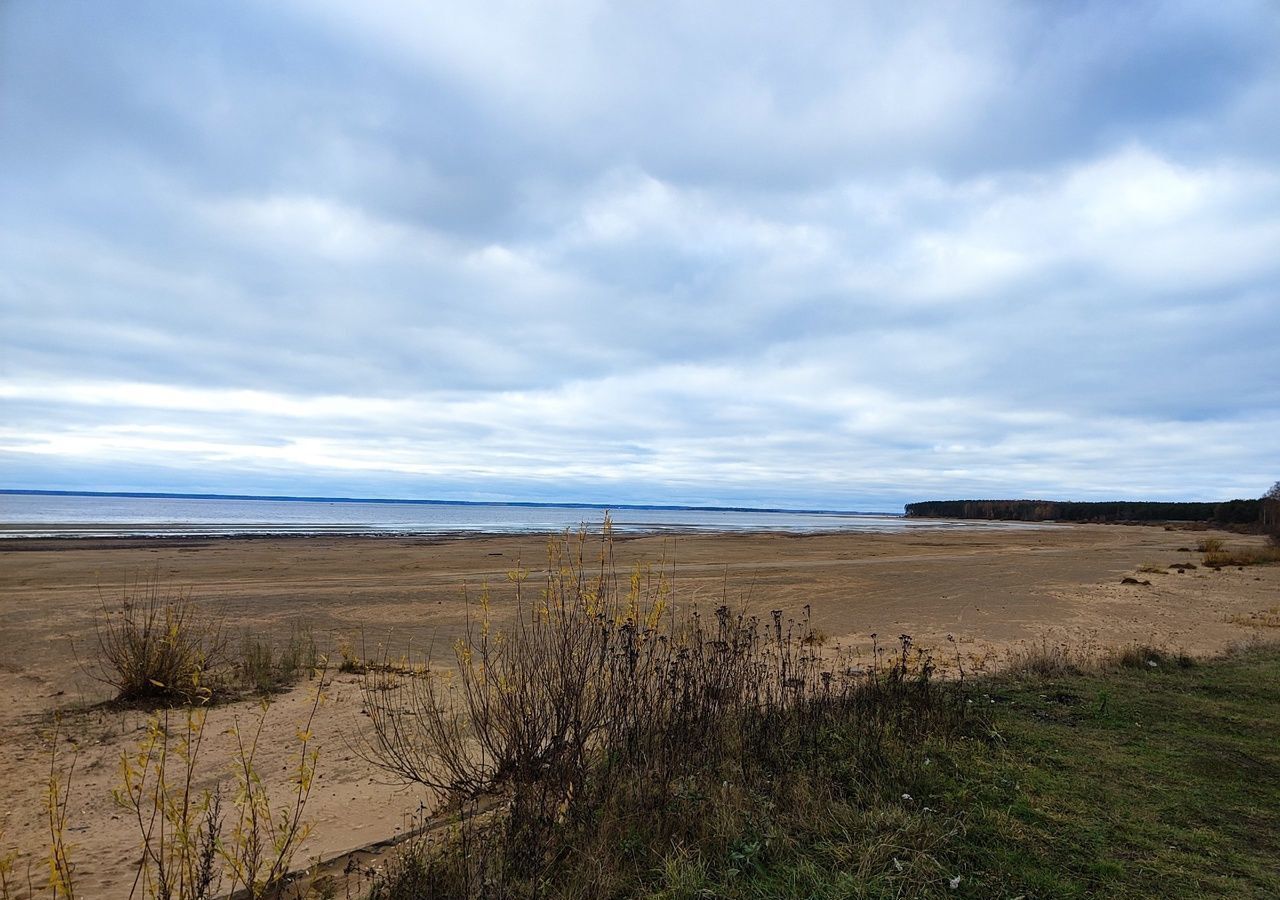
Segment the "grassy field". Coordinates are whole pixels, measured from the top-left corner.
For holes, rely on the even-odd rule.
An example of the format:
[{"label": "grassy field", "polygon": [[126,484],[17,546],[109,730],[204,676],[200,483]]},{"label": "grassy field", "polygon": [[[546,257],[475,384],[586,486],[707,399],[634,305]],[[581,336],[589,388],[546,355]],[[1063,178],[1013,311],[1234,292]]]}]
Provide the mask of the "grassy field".
[{"label": "grassy field", "polygon": [[[970,713],[960,728],[893,743],[887,764],[870,771],[847,752],[854,736],[842,734],[837,727],[791,771],[722,797],[701,783],[689,795],[676,797],[680,818],[708,823],[679,842],[655,840],[649,823],[636,816],[622,840],[587,840],[585,852],[563,851],[555,875],[542,881],[535,893],[557,896],[741,897],[1280,897],[1280,646],[1260,647],[1196,665],[1191,660],[1137,651],[1115,657],[1104,669],[1054,676],[1002,675],[967,687]],[[373,893],[382,898],[421,895],[423,870],[400,884],[391,877]],[[617,811],[606,812],[603,831],[618,835]],[[564,844],[581,849],[582,833],[564,836]]]},{"label": "grassy field", "polygon": [[876,897],[936,895],[964,897],[1280,897],[1280,649],[1273,646],[1186,668],[1174,661],[1057,678],[1000,678],[981,687],[972,699],[983,708],[960,737],[930,750],[910,781],[882,791],[878,802],[834,806],[811,830],[771,836],[776,851],[752,866],[684,862],[655,880],[653,891],[668,896],[764,896]]},{"label": "grassy field", "polygon": [[992,685],[989,727],[1002,738],[995,743],[966,742],[940,764],[939,777],[930,787],[949,807],[966,810],[967,832],[953,850],[976,895],[1046,897],[1280,897],[1280,650],[1272,646],[1187,669],[1165,663],[1059,679],[1011,680]]}]

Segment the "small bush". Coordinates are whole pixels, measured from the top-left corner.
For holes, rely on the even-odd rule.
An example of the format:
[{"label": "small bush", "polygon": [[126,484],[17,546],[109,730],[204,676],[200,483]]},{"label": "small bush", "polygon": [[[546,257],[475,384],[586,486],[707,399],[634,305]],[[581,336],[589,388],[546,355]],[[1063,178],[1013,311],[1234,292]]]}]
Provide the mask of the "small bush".
[{"label": "small bush", "polygon": [[1176,666],[1180,668],[1189,668],[1195,665],[1194,658],[1182,651],[1174,652],[1152,646],[1135,643],[1121,648],[1112,650],[1105,654],[1101,661],[1103,667],[1141,669],[1150,669]]},{"label": "small bush", "polygon": [[155,701],[166,703],[206,702],[213,696],[216,675],[229,661],[228,639],[222,621],[203,613],[185,591],[162,590],[154,578],[127,586],[118,606],[103,605],[95,624],[98,661],[91,674],[115,690],[117,700],[126,702]]},{"label": "small bush", "polygon": [[288,641],[281,646],[268,637],[246,630],[238,644],[229,638],[223,619],[204,613],[185,590],[162,589],[154,578],[127,586],[118,605],[103,604],[95,623],[97,643],[95,661],[85,667],[91,676],[113,688],[116,701],[135,704],[168,705],[202,704],[241,697],[244,693],[269,694],[285,689],[303,675],[315,671],[322,661],[309,627],[296,623]]},{"label": "small bush", "polygon": [[338,668],[339,673],[346,674],[364,674],[368,671],[368,667],[362,658],[356,654],[350,641],[344,639],[340,644],[339,649],[340,662]]},{"label": "small bush", "polygon": [[1205,566],[1217,568],[1232,566],[1247,566],[1280,562],[1280,547],[1274,546],[1261,546],[1230,550],[1223,548],[1206,554],[1204,561]]},{"label": "small bush", "polygon": [[1223,540],[1216,538],[1205,538],[1198,542],[1196,548],[1198,552],[1205,553],[1214,553],[1222,550],[1224,544]]}]

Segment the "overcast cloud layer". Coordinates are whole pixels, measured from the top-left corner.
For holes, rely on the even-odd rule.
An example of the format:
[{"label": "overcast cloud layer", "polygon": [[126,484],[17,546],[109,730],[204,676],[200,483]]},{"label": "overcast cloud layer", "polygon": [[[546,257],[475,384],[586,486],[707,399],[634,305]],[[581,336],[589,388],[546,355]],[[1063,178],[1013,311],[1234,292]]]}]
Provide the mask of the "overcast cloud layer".
[{"label": "overcast cloud layer", "polygon": [[61,3],[0,3],[0,487],[746,504],[890,510],[906,500],[962,496],[1211,499],[1258,495],[1280,476],[1280,12],[1276,3],[814,4],[317,2]]}]

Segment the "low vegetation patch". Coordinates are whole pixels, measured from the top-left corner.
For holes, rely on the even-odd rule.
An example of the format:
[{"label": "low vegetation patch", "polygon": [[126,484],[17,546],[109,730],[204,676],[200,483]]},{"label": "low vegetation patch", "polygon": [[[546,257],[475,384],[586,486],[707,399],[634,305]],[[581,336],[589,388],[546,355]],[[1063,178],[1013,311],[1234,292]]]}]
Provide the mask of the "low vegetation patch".
[{"label": "low vegetation patch", "polygon": [[1264,628],[1280,628],[1280,604],[1266,609],[1251,613],[1234,615],[1228,618],[1229,622],[1239,625]]},{"label": "low vegetation patch", "polygon": [[1135,643],[1112,649],[1100,654],[1093,669],[1104,672],[1109,669],[1120,668],[1138,669],[1176,666],[1180,668],[1190,668],[1196,664],[1195,659],[1186,653]]},{"label": "low vegetation patch", "polygon": [[521,573],[512,573],[511,626],[498,628],[488,618],[495,599],[483,595],[466,636],[454,648],[452,666],[408,674],[383,666],[368,672],[364,696],[372,726],[367,757],[392,774],[436,790],[457,817],[449,836],[409,845],[373,889],[373,897],[709,895],[758,883],[787,896],[804,896],[822,875],[791,872],[774,885],[771,873],[791,858],[798,843],[839,829],[858,837],[846,848],[832,846],[824,867],[839,859],[841,884],[909,894],[945,889],[950,873],[936,854],[957,824],[912,800],[931,747],[946,747],[969,718],[961,683],[937,684],[932,660],[905,636],[858,667],[835,651],[826,657],[804,614],[793,620],[777,609],[762,621],[723,605],[709,612],[675,610],[662,567],[615,573],[607,529],[597,556],[584,535],[552,543],[547,575],[534,594]]},{"label": "low vegetation patch", "polygon": [[254,694],[268,694],[285,689],[322,664],[311,629],[296,624],[288,641],[282,643],[246,630],[239,642],[234,642],[222,618],[205,610],[186,591],[162,586],[154,577],[127,584],[117,604],[103,602],[95,622],[96,645],[92,659],[84,666],[90,675],[112,689],[116,703],[152,707],[197,705]]},{"label": "low vegetation patch", "polygon": [[1214,568],[1252,566],[1250,565],[1271,564],[1280,562],[1280,546],[1272,545],[1230,549],[1221,548],[1205,554],[1204,565]]},{"label": "low vegetation patch", "polygon": [[96,658],[89,668],[90,674],[114,690],[116,700],[129,703],[165,703],[178,704],[204,702],[214,696],[214,676],[231,665],[230,642],[222,621],[203,612],[187,592],[164,588],[153,578],[127,586],[118,605],[103,603],[96,621]]},{"label": "low vegetation patch", "polygon": [[321,659],[311,628],[296,623],[288,640],[280,644],[255,632],[245,631],[234,666],[232,686],[253,693],[265,695],[280,692],[321,667]]},{"label": "low vegetation patch", "polygon": [[[869,767],[863,755],[847,752],[863,735],[857,719],[830,722],[825,737],[795,758],[802,764],[781,786],[731,779],[687,778],[670,799],[685,822],[675,834],[659,829],[665,813],[634,802],[634,793],[594,808],[594,831],[564,823],[555,840],[561,864],[540,874],[537,889],[546,896],[779,897],[950,897],[1131,898],[1274,897],[1280,889],[1280,684],[1280,649],[1273,644],[1196,665],[1159,649],[1139,646],[1057,674],[1008,673],[968,684],[969,714],[954,728],[914,734],[908,743],[883,745],[891,756],[907,751],[897,764]],[[373,888],[372,898],[480,895],[480,883],[455,881],[458,853],[493,853],[494,833],[473,832],[464,851],[460,816],[454,831],[430,841],[406,845]]]},{"label": "low vegetation patch", "polygon": [[468,636],[454,648],[455,666],[413,675],[384,668],[366,678],[366,702],[374,722],[369,757],[389,771],[437,790],[446,799],[450,825],[402,846],[372,887],[372,898],[507,896],[808,897],[1137,897],[1272,896],[1280,882],[1271,860],[1280,850],[1280,652],[1272,647],[1201,665],[1185,655],[1142,644],[1091,655],[1046,641],[1015,652],[1008,672],[940,685],[932,679],[932,660],[905,639],[860,667],[817,654],[803,618],[790,623],[780,611],[760,622],[721,606],[705,619],[672,613],[651,571],[612,581],[607,548],[593,576],[579,546],[554,547],[549,576],[533,598],[516,591],[514,631],[491,626],[484,597]]}]

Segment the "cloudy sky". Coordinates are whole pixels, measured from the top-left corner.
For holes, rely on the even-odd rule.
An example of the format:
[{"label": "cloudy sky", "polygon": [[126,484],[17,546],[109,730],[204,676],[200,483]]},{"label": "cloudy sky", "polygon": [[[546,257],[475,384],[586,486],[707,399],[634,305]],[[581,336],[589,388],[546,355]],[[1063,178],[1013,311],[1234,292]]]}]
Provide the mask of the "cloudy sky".
[{"label": "cloudy sky", "polygon": [[620,3],[332,2],[101,3],[0,1],[0,487],[746,504],[882,510],[934,496],[1214,499],[1261,494],[1280,473],[1280,4],[1258,3]]}]

